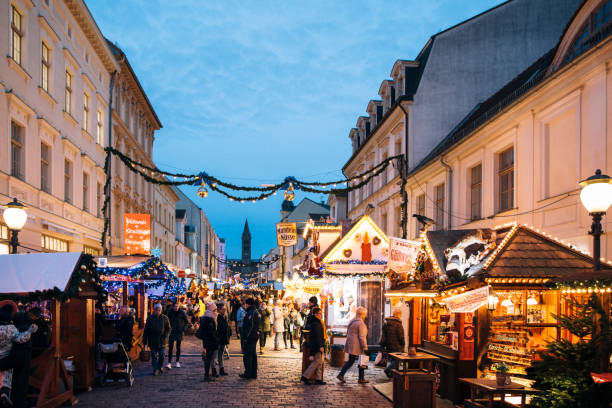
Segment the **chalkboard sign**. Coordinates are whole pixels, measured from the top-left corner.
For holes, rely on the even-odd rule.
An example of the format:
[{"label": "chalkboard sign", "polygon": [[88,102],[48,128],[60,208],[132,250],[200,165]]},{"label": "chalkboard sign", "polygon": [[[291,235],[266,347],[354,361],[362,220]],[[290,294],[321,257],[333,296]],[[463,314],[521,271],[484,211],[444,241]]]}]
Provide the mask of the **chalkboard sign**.
[{"label": "chalkboard sign", "polygon": [[359,284],[358,305],[366,308],[368,312],[367,314],[366,323],[368,329],[367,342],[368,346],[379,346],[382,331],[383,317],[383,306],[382,281],[362,281]]}]

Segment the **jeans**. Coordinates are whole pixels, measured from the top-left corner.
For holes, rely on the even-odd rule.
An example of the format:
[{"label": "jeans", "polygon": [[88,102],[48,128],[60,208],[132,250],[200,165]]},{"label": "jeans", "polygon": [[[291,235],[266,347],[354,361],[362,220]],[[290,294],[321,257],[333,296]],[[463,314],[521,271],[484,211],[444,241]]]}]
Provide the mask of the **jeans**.
[{"label": "jeans", "polygon": [[169,341],[168,354],[168,361],[170,364],[172,360],[174,343],[176,343],[176,360],[174,361],[178,362],[180,361],[181,349],[181,343],[182,339],[170,339]]},{"label": "jeans", "polygon": [[166,347],[163,346],[156,348],[151,348],[151,353],[152,367],[154,371],[157,370],[161,370],[163,366],[164,359],[165,353],[165,348]]},{"label": "jeans", "polygon": [[388,363],[385,369],[384,370],[385,374],[387,374],[387,376],[391,376],[391,370],[395,368],[395,360],[390,357],[388,357]]},{"label": "jeans", "polygon": [[[349,354],[349,356],[348,360],[344,365],[341,370],[339,374],[340,376],[344,376],[345,374],[352,366],[358,358],[358,356],[356,355]],[[365,371],[362,367],[358,367],[359,379],[362,380],[364,379],[364,375]]]},{"label": "jeans", "polygon": [[206,349],[206,354],[204,362],[205,370],[205,377],[209,377],[209,375],[211,367],[211,365],[214,370],[214,360],[217,355],[217,350],[215,349]]},{"label": "jeans", "polygon": [[224,355],[224,350],[225,352],[226,345],[220,345],[218,350],[217,351],[217,362],[219,369],[223,369],[224,367],[223,359]]},{"label": "jeans", "polygon": [[274,343],[275,350],[280,348],[280,342],[283,337],[284,332],[275,332]]},{"label": "jeans", "polygon": [[[308,367],[304,372],[303,376],[308,379],[323,380],[323,366],[324,362],[322,353],[319,351],[314,354],[314,358]],[[312,377],[314,373],[314,378]]]},{"label": "jeans", "polygon": [[237,339],[241,339],[240,338],[241,325],[239,325],[238,321],[235,321],[235,330]]},{"label": "jeans", "polygon": [[287,347],[287,337],[290,341],[291,348],[294,348],[293,339],[292,333],[290,331],[287,331],[283,332],[283,339],[285,347],[286,349]]},{"label": "jeans", "polygon": [[244,360],[245,370],[244,375],[248,378],[257,378],[257,357],[256,350],[257,340],[248,340],[244,342]]}]

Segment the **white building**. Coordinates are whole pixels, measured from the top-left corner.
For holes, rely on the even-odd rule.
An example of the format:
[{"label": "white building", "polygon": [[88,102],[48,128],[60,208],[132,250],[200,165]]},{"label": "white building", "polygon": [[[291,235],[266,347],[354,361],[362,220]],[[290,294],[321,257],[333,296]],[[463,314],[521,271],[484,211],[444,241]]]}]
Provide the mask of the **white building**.
[{"label": "white building", "polygon": [[176,264],[175,241],[175,212],[176,204],[179,200],[178,196],[170,186],[160,185],[154,185],[154,197],[153,210],[151,219],[152,225],[152,240],[151,244],[152,248],[158,248],[161,252],[161,258],[164,263],[169,264]]}]

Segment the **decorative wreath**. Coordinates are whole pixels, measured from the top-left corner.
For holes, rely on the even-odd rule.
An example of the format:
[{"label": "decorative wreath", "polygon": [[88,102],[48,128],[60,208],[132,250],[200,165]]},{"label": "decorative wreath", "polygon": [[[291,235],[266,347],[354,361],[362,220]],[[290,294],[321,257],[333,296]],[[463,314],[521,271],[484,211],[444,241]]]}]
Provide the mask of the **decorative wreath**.
[{"label": "decorative wreath", "polygon": [[343,251],[343,255],[347,258],[349,258],[352,254],[352,250],[350,249],[344,249]]},{"label": "decorative wreath", "polygon": [[380,244],[381,243],[381,239],[377,236],[375,237],[374,237],[372,241],[373,245],[375,245],[375,246]]},{"label": "decorative wreath", "polygon": [[361,234],[357,233],[356,235],[355,233],[354,240],[357,241],[361,241],[362,237],[361,238]]}]

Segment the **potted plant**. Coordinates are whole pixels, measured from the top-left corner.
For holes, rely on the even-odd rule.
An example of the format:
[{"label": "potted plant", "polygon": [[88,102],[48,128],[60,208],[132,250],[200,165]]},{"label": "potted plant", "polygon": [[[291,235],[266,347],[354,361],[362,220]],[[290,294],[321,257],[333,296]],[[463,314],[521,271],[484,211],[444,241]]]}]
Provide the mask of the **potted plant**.
[{"label": "potted plant", "polygon": [[498,386],[501,386],[506,385],[510,383],[508,374],[508,370],[509,368],[505,362],[500,362],[495,364],[494,365],[493,367],[496,372],[496,381]]}]

